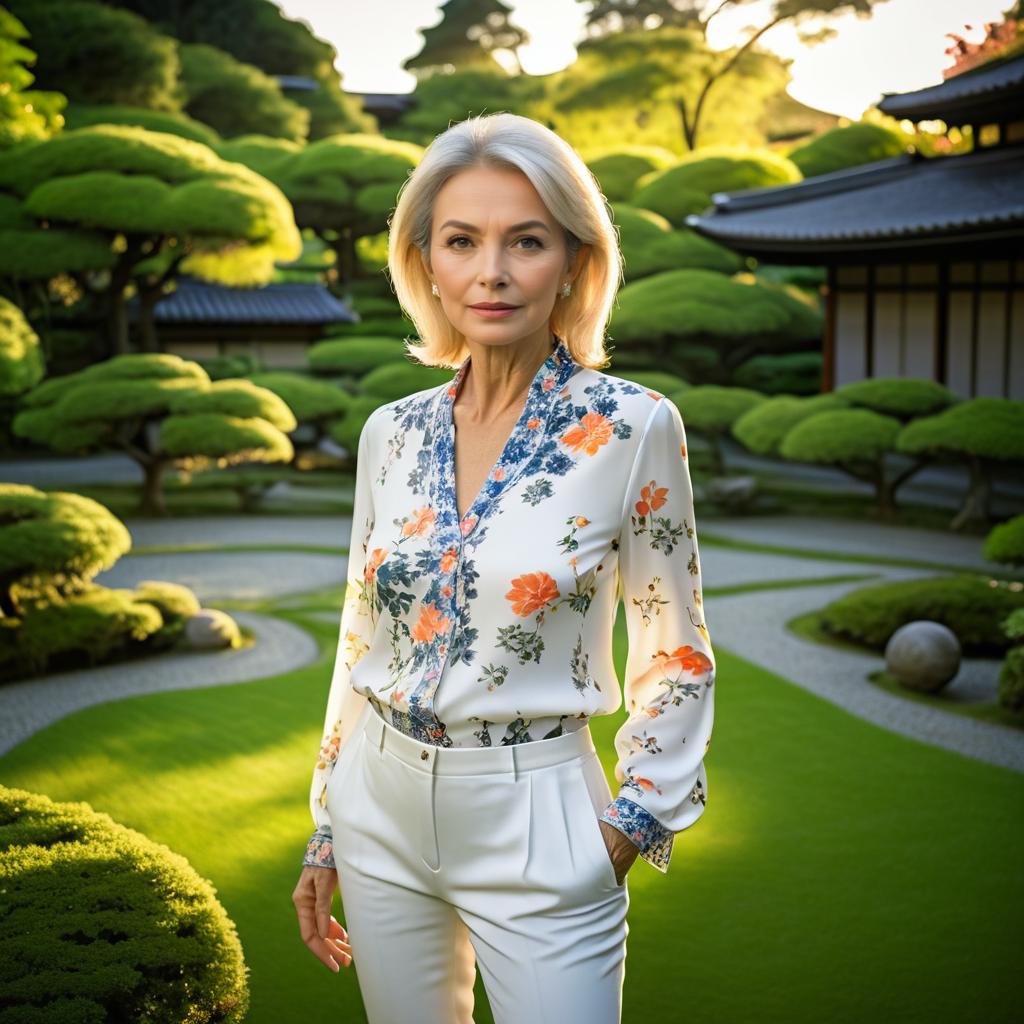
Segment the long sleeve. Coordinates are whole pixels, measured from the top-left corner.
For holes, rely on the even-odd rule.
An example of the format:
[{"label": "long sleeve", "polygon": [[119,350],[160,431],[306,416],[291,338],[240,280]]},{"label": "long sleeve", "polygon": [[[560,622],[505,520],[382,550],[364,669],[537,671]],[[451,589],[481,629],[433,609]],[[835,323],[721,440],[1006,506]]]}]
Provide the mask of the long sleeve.
[{"label": "long sleeve", "polygon": [[368,452],[370,425],[375,413],[366,420],[358,442],[351,536],[346,574],[347,580],[334,666],[325,715],[321,744],[314,769],[310,793],[310,805],[315,831],[308,844],[303,864],[334,868],[332,827],[326,810],[327,786],[340,752],[368,699],[351,687],[351,670],[369,648],[373,632],[373,610],[367,578],[367,548],[374,521],[371,481],[373,470]]},{"label": "long sleeve", "polygon": [[628,717],[615,734],[617,795],[600,817],[632,839],[643,859],[662,872],[667,872],[675,834],[692,825],[703,813],[708,789],[703,759],[710,742],[713,723],[715,661],[703,615],[702,584],[684,426],[678,407],[662,396],[649,416],[627,487],[619,541],[619,580],[627,621],[628,649],[624,693]]}]

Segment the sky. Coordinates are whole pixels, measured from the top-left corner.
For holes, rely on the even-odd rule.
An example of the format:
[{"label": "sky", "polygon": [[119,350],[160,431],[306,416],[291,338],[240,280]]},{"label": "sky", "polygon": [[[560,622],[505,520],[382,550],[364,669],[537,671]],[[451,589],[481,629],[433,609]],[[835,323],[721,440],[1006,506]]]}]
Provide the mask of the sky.
[{"label": "sky", "polygon": [[[807,106],[854,120],[886,93],[905,92],[942,82],[942,70],[950,65],[948,32],[955,32],[975,42],[983,38],[985,21],[1000,21],[1013,0],[885,0],[866,21],[850,15],[828,19],[837,36],[814,46],[801,43],[793,25],[780,25],[762,35],[759,45],[791,60],[789,95]],[[415,88],[415,77],[400,67],[404,60],[420,51],[423,41],[419,29],[440,23],[441,3],[429,0],[274,0],[288,17],[307,22],[316,35],[332,43],[338,51],[337,67],[343,76],[343,88],[350,92],[409,93]],[[575,60],[574,40],[583,39],[583,6],[572,0],[508,0],[512,22],[530,34],[532,42],[517,52],[525,72],[544,75],[564,68]],[[739,42],[744,26],[766,24],[772,0],[755,0],[713,18],[708,38],[712,48],[723,49]],[[800,27],[805,33],[818,23],[809,21]]]}]

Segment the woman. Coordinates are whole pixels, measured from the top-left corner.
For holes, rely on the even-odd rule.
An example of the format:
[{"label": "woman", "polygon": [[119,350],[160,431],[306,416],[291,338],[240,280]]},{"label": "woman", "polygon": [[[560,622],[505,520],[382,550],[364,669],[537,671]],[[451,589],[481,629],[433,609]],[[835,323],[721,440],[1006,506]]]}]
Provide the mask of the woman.
[{"label": "woman", "polygon": [[[636,856],[665,872],[675,836],[703,813],[707,789],[703,760],[712,733],[715,662],[702,612],[702,588],[683,424],[675,404],[655,391],[603,373],[605,328],[622,274],[617,235],[599,185],[575,151],[552,131],[528,118],[502,113],[461,121],[436,138],[401,190],[389,229],[389,269],[398,297],[423,339],[408,349],[422,363],[458,367],[453,381],[382,406],[371,414],[360,436],[346,598],[323,738],[309,798],[315,826],[294,897],[305,943],[334,971],[353,963],[371,1024],[471,1023],[477,962],[496,1022],[619,1022],[630,902],[625,877]],[[619,710],[621,697],[612,656],[612,632],[619,596],[624,598],[629,644],[624,687],[628,716],[615,734],[617,795],[612,796],[587,720]],[[329,913],[338,880],[350,935]]]}]

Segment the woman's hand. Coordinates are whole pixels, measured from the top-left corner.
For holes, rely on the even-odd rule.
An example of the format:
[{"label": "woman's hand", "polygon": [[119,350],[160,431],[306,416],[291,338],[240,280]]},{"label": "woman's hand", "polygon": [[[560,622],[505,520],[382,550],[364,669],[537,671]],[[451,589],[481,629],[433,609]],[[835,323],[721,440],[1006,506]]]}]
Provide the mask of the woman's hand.
[{"label": "woman's hand", "polygon": [[302,939],[317,958],[337,974],[340,970],[339,964],[348,967],[352,965],[352,948],[348,940],[348,933],[331,914],[333,894],[338,882],[337,871],[333,868],[319,867],[306,865],[303,869],[293,894],[293,899],[297,912]]},{"label": "woman's hand", "polygon": [[639,849],[623,832],[599,818],[599,822],[609,855],[614,867],[617,882],[620,886],[634,861],[639,854]]}]

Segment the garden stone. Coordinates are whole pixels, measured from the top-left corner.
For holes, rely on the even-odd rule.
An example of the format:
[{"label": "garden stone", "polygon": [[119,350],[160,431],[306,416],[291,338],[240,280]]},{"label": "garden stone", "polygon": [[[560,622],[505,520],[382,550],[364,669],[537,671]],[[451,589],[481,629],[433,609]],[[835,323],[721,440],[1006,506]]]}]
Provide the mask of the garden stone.
[{"label": "garden stone", "polygon": [[221,610],[204,608],[189,618],[185,625],[185,637],[191,647],[199,649],[210,649],[231,647],[240,640],[240,631],[233,618]]},{"label": "garden stone", "polygon": [[916,620],[899,627],[890,637],[885,648],[886,669],[907,689],[930,693],[938,692],[956,676],[960,667],[962,649],[956,634],[944,624],[928,620]]}]

